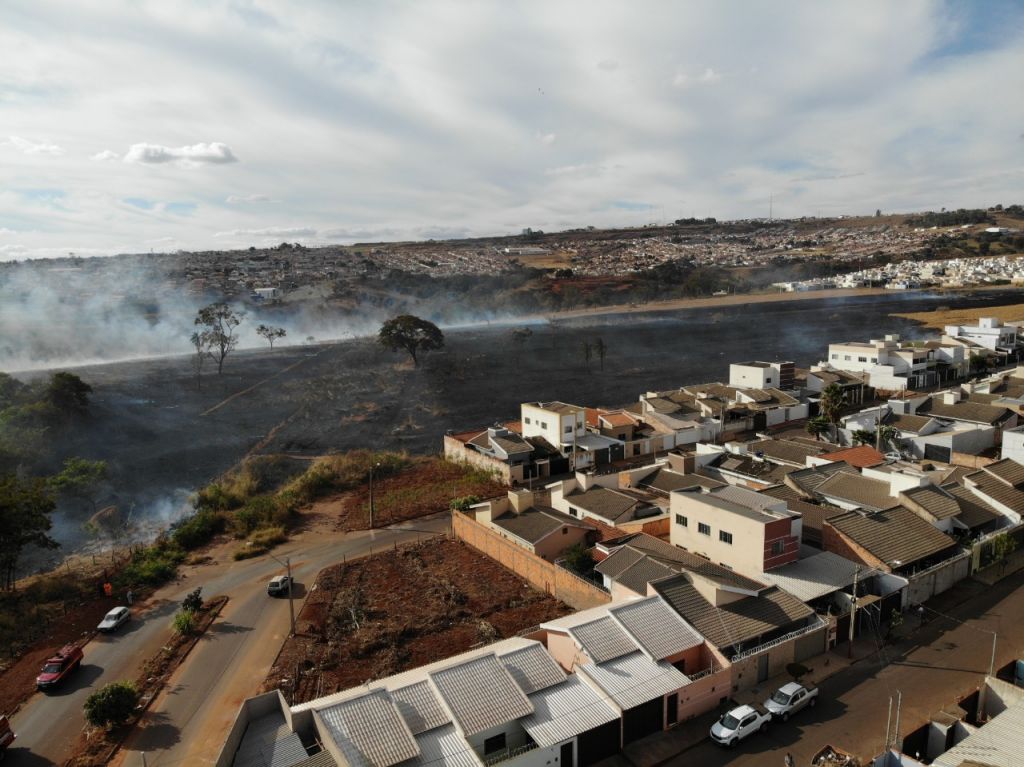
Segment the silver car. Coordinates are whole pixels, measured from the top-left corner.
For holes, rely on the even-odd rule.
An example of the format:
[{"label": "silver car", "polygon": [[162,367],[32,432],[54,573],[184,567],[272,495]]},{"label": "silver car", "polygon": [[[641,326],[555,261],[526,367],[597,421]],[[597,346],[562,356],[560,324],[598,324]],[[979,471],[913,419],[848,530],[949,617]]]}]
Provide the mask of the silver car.
[{"label": "silver car", "polygon": [[104,617],[97,627],[98,631],[106,633],[112,632],[128,621],[131,617],[130,612],[127,607],[119,606],[110,610]]}]

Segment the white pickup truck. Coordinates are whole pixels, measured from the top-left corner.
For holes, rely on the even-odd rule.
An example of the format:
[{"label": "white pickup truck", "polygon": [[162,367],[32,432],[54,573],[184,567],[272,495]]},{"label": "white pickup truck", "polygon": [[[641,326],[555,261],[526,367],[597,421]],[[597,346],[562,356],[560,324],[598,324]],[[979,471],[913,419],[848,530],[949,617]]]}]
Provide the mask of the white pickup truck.
[{"label": "white pickup truck", "polygon": [[785,685],[777,690],[764,702],[764,706],[772,715],[784,721],[788,720],[791,715],[796,713],[805,707],[812,707],[816,705],[816,700],[819,692],[817,687],[809,689],[798,683],[793,682]]},{"label": "white pickup truck", "polygon": [[754,705],[742,705],[731,710],[721,717],[711,728],[710,737],[719,744],[730,747],[754,732],[766,730],[772,718],[771,712],[755,703]]}]

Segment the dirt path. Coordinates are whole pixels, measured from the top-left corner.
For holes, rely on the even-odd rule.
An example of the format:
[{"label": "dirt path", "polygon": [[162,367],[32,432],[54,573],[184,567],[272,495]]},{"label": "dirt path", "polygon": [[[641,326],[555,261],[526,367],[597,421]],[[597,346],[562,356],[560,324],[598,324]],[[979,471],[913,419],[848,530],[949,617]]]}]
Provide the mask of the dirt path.
[{"label": "dirt path", "polygon": [[213,413],[237,398],[242,396],[256,389],[269,381],[290,371],[306,363],[311,359],[319,356],[322,351],[318,351],[302,359],[253,384],[246,388],[231,395],[220,402],[201,413],[199,417],[204,417]]}]

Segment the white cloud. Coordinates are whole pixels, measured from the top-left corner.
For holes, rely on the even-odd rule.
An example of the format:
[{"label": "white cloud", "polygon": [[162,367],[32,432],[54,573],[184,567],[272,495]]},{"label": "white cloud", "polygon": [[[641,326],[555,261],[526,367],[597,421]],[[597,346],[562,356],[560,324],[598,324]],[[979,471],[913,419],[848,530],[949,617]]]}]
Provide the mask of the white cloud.
[{"label": "white cloud", "polygon": [[230,195],[226,197],[225,202],[228,204],[240,204],[258,202],[269,202],[271,198],[269,196],[262,194],[250,194],[248,195]]},{"label": "white cloud", "polygon": [[544,133],[538,132],[536,135],[536,139],[543,145],[549,146],[555,143],[556,139],[556,133]]},{"label": "white cloud", "polygon": [[0,227],[0,236],[13,236],[19,233],[13,230],[4,227]]},{"label": "white cloud", "polygon": [[202,143],[175,148],[155,144],[139,143],[131,145],[124,157],[124,163],[159,164],[174,162],[184,167],[195,167],[205,164],[224,164],[237,162],[237,158],[226,144],[218,142]]},{"label": "white cloud", "polygon": [[214,237],[251,237],[266,238],[289,237],[313,237],[317,235],[317,229],[309,227],[265,227],[267,228],[244,229],[237,229],[215,233]]},{"label": "white cloud", "polygon": [[107,162],[121,159],[121,156],[116,152],[109,150],[104,150],[93,155],[92,155],[91,159],[95,161]]},{"label": "white cloud", "polygon": [[7,138],[3,145],[11,146],[26,155],[41,155],[60,156],[65,153],[63,148],[56,144],[44,142],[33,141],[17,136],[12,135]]}]

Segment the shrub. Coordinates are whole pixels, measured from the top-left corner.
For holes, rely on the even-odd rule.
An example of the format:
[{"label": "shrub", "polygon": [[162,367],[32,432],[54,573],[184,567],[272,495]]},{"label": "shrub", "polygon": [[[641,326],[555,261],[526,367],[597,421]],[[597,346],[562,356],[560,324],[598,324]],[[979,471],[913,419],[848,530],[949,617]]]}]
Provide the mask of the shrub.
[{"label": "shrub", "polygon": [[182,610],[193,613],[197,612],[203,607],[203,601],[201,595],[202,588],[198,587],[187,595],[182,604]]},{"label": "shrub", "polygon": [[566,550],[564,555],[566,564],[569,569],[580,575],[587,575],[592,572],[595,564],[593,557],[589,549],[581,543],[578,543]]},{"label": "shrub", "polygon": [[450,503],[450,509],[465,512],[473,505],[480,502],[480,497],[473,495],[453,499]]},{"label": "shrub", "polygon": [[161,585],[175,576],[178,566],[185,558],[184,552],[165,539],[158,539],[157,543],[133,553],[131,561],[121,569],[115,579],[117,584],[123,586],[132,586],[142,584],[156,586]]},{"label": "shrub", "polygon": [[287,533],[283,527],[278,526],[258,529],[254,532],[244,546],[234,552],[233,558],[238,561],[259,556],[266,553],[272,548],[288,540]]},{"label": "shrub", "polygon": [[204,508],[199,511],[176,526],[171,535],[172,540],[176,545],[185,550],[191,550],[199,547],[207,543],[216,535],[224,531],[226,524],[225,515]]},{"label": "shrub", "polygon": [[121,681],[108,684],[88,697],[84,704],[84,711],[86,719],[91,725],[98,727],[121,723],[131,716],[139,700],[139,694],[134,684],[128,681]]},{"label": "shrub", "polygon": [[186,636],[195,632],[195,613],[190,610],[183,609],[178,611],[175,615],[172,623],[174,631],[182,636]]}]

